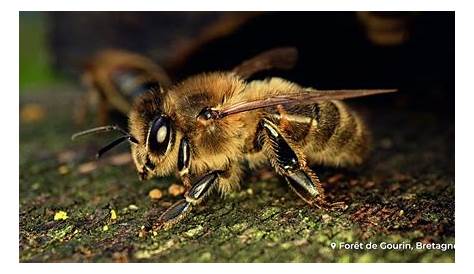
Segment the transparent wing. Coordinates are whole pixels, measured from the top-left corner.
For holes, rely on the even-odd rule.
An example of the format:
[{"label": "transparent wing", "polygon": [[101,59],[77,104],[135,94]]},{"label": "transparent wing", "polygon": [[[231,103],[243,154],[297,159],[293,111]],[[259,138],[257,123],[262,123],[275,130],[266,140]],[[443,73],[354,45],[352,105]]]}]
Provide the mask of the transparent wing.
[{"label": "transparent wing", "polygon": [[281,94],[279,95],[256,100],[240,102],[223,108],[219,110],[212,110],[217,112],[213,116],[220,118],[230,115],[256,109],[270,107],[280,105],[299,105],[316,103],[316,102],[328,100],[340,100],[386,93],[396,92],[396,89],[362,89],[358,90],[320,90],[306,91],[294,94]]}]

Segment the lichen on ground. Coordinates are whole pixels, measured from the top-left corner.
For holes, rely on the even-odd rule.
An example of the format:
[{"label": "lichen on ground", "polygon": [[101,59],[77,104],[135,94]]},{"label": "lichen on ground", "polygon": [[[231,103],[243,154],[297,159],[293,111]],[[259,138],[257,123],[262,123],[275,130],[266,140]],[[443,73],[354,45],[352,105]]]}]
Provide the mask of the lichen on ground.
[{"label": "lichen on ground", "polygon": [[[244,178],[241,190],[224,198],[212,197],[180,224],[166,230],[154,231],[148,230],[161,212],[179,198],[169,193],[168,188],[177,181],[173,178],[162,178],[140,183],[131,163],[125,165],[105,159],[96,163],[92,161],[96,149],[111,136],[96,137],[74,143],[70,142],[70,135],[78,129],[71,122],[71,107],[78,93],[61,92],[54,95],[42,93],[20,96],[21,104],[32,102],[44,108],[44,119],[30,123],[26,120],[20,124],[20,262],[454,262],[454,250],[393,250],[381,249],[347,250],[331,247],[331,243],[417,243],[454,243],[454,122],[439,120],[435,114],[411,111],[382,115],[384,109],[374,110],[367,120],[374,130],[374,151],[366,164],[354,170],[316,167],[331,200],[347,202],[348,208],[343,211],[325,211],[308,207],[278,177],[250,174]],[[148,193],[156,187],[164,193],[159,199],[151,199]],[[107,158],[126,153],[126,146]]]}]

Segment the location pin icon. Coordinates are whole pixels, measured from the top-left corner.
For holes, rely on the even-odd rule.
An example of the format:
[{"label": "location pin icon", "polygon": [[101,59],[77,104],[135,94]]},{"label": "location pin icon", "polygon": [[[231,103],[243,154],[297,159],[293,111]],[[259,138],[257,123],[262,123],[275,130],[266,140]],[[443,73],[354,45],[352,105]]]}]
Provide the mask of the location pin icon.
[{"label": "location pin icon", "polygon": [[332,249],[335,249],[336,245],[336,243],[332,242],[330,245]]}]

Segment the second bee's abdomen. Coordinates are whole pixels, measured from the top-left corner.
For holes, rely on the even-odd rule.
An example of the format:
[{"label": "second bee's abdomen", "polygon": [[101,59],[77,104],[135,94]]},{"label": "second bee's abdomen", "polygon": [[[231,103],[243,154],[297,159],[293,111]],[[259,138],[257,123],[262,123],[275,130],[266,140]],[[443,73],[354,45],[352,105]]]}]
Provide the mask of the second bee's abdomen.
[{"label": "second bee's abdomen", "polygon": [[368,150],[368,145],[369,139],[367,130],[362,120],[341,101],[327,101],[316,104],[289,108],[281,117],[288,117],[286,127],[280,119],[280,124],[285,128],[289,137],[297,144],[302,147],[307,158],[310,163],[339,166],[347,166],[361,163],[366,155]]}]

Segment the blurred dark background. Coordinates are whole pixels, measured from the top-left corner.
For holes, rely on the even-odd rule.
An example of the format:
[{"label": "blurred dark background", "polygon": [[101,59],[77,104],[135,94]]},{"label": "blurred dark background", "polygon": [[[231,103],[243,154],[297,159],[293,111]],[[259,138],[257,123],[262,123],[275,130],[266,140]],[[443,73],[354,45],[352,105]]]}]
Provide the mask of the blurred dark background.
[{"label": "blurred dark background", "polygon": [[384,96],[364,99],[364,104],[392,104],[399,107],[441,111],[454,118],[454,12],[54,12],[48,13],[20,12],[20,86],[22,90],[58,82],[73,82],[78,84],[83,65],[98,50],[106,48],[119,48],[139,52],[150,57],[170,72],[176,81],[195,73],[206,71],[229,69],[243,60],[269,48],[281,46],[296,46],[301,56],[297,66],[293,71],[271,71],[255,76],[259,78],[271,75],[284,77],[300,84],[322,89],[351,88],[398,88],[401,92],[395,96]]}]

